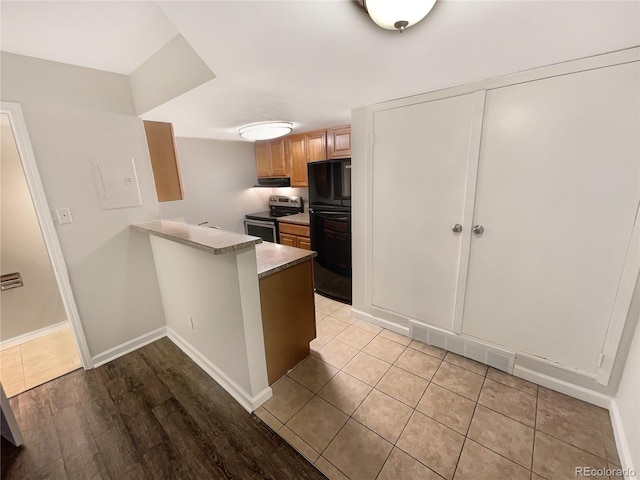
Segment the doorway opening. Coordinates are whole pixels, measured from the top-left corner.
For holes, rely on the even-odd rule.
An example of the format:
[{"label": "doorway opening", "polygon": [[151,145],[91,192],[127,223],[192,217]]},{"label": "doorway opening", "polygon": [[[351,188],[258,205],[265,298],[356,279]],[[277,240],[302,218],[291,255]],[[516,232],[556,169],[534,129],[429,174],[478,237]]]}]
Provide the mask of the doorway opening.
[{"label": "doorway opening", "polygon": [[2,277],[2,290],[0,298],[0,379],[7,395],[11,397],[81,367],[91,368],[91,361],[72,293],[56,232],[54,228],[19,105],[3,103],[0,110],[1,142],[0,161],[1,200],[0,204],[1,240],[0,266]]}]

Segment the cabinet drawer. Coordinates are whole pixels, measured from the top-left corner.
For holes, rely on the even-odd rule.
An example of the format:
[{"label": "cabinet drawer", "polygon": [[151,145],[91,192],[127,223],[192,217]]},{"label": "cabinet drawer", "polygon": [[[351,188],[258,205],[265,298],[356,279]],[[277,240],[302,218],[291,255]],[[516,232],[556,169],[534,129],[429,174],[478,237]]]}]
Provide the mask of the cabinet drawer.
[{"label": "cabinet drawer", "polygon": [[307,250],[311,250],[310,239],[305,237],[297,237],[297,247],[303,249]]},{"label": "cabinet drawer", "polygon": [[308,226],[279,222],[279,229],[281,233],[289,234],[306,237],[310,237],[310,229]]},{"label": "cabinet drawer", "polygon": [[297,237],[295,236],[280,232],[279,242],[280,244],[293,247],[296,247],[297,239]]}]

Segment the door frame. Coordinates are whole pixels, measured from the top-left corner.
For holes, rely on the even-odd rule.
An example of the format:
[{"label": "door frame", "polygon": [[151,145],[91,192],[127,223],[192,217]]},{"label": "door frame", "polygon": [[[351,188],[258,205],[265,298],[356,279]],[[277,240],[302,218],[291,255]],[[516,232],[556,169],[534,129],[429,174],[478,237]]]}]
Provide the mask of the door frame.
[{"label": "door frame", "polygon": [[38,169],[36,160],[20,104],[1,101],[0,106],[0,112],[8,115],[23,170],[47,251],[58,286],[61,297],[74,337],[82,366],[85,370],[93,368],[93,364],[70,282],[68,272],[52,216]]}]

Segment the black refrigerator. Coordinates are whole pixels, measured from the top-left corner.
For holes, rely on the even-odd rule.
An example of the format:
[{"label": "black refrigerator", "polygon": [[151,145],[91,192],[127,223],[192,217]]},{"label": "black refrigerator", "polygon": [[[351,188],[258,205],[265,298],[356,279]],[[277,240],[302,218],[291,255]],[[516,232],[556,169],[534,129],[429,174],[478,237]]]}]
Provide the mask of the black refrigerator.
[{"label": "black refrigerator", "polygon": [[346,303],[351,304],[352,295],[351,262],[352,255],[351,244],[351,159],[326,160],[308,164],[309,205],[311,248],[319,254],[314,259],[314,277],[315,289],[318,293]]}]

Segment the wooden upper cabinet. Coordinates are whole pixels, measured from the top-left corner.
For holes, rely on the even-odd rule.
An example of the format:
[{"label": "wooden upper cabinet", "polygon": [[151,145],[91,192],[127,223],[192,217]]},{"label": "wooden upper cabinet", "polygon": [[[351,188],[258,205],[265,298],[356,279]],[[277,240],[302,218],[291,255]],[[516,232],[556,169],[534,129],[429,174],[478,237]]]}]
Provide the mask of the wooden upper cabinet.
[{"label": "wooden upper cabinet", "polygon": [[346,126],[337,127],[327,130],[327,159],[346,158],[351,157],[351,125],[344,125]]},{"label": "wooden upper cabinet", "polygon": [[318,131],[306,133],[305,135],[307,139],[307,162],[319,161],[327,159],[326,140],[326,131]]},{"label": "wooden upper cabinet", "polygon": [[269,142],[270,151],[271,157],[271,175],[278,176],[282,177],[287,176],[288,172],[286,161],[285,148],[284,142],[282,138],[275,141]]},{"label": "wooden upper cabinet", "polygon": [[175,145],[175,141],[173,128],[171,123],[148,121],[143,121],[153,173],[157,196],[159,202],[183,200],[183,193],[180,171]]},{"label": "wooden upper cabinet", "polygon": [[276,140],[256,142],[254,146],[257,174],[258,177],[283,177],[288,176],[287,159],[286,160],[284,140],[281,138]]},{"label": "wooden upper cabinet", "polygon": [[347,158],[351,156],[351,125],[347,125],[326,130],[320,130],[290,135],[270,141],[255,142],[255,153],[257,173],[258,177],[290,177],[292,187],[308,187],[307,172],[307,163],[336,158]]},{"label": "wooden upper cabinet", "polygon": [[288,155],[290,166],[290,170],[291,186],[294,187],[306,186],[307,178],[306,142],[304,133],[285,137],[287,155]]},{"label": "wooden upper cabinet", "polygon": [[307,163],[326,159],[326,130],[291,135],[287,137],[285,136],[290,167],[291,187],[305,187],[308,185],[307,174]]},{"label": "wooden upper cabinet", "polygon": [[258,177],[267,177],[271,175],[271,156],[270,147],[269,143],[260,143],[256,142],[254,147],[255,151],[257,174]]}]

